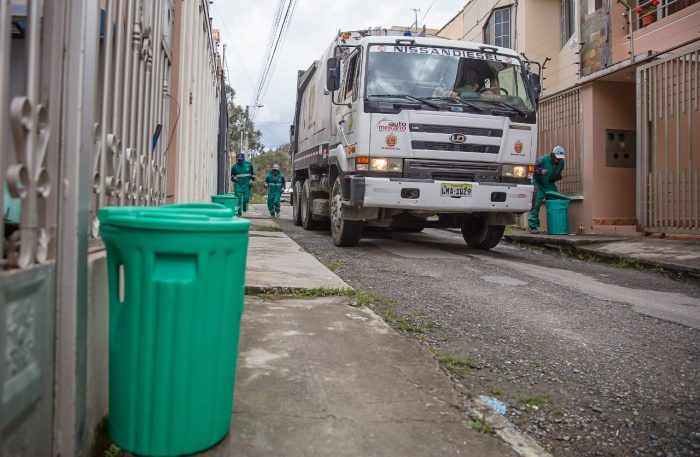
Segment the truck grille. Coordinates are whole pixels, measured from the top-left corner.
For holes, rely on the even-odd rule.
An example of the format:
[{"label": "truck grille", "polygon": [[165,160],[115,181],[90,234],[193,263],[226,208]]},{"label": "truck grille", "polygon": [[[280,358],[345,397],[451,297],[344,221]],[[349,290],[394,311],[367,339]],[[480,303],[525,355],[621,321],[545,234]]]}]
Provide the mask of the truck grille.
[{"label": "truck grille", "polygon": [[427,141],[412,141],[412,149],[418,149],[436,151],[465,152],[479,153],[494,154],[498,154],[499,150],[499,146],[485,145],[480,144],[462,143],[434,142]]},{"label": "truck grille", "polygon": [[457,133],[467,135],[494,137],[503,137],[503,129],[493,129],[469,127],[457,126],[450,126],[426,124],[409,124],[410,132],[452,134]]},{"label": "truck grille", "polygon": [[420,179],[450,180],[457,181],[496,181],[500,175],[499,170],[499,165],[474,162],[439,161],[416,159],[406,159],[404,167],[404,177]]}]

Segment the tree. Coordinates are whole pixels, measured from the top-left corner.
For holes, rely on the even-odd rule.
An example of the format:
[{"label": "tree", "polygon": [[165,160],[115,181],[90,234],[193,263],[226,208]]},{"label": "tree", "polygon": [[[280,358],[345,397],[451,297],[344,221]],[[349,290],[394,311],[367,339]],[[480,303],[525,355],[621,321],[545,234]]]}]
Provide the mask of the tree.
[{"label": "tree", "polygon": [[289,152],[290,144],[285,144],[275,149],[271,149],[260,153],[251,158],[256,174],[257,178],[253,185],[252,191],[253,195],[264,196],[268,194],[263,184],[268,173],[272,168],[273,164],[279,164],[282,173],[288,182],[291,180],[292,169]]},{"label": "tree", "polygon": [[262,136],[261,132],[253,127],[254,125],[248,114],[246,107],[238,105],[234,102],[235,96],[235,90],[230,86],[226,84],[226,92],[229,120],[229,133],[228,141],[229,149],[237,153],[241,151],[241,139],[243,136],[243,147],[245,150],[245,133],[248,133],[248,150],[252,152],[251,156],[263,151],[264,147],[261,140]]}]

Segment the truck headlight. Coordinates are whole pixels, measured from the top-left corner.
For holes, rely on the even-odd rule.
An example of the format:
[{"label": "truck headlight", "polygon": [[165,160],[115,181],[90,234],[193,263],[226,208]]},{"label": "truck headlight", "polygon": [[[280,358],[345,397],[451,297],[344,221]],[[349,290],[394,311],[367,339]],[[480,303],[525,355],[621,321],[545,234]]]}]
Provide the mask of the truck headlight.
[{"label": "truck headlight", "polygon": [[402,159],[388,158],[370,158],[370,170],[374,171],[387,172],[401,172],[403,160]]},{"label": "truck headlight", "polygon": [[502,165],[502,177],[521,178],[528,178],[528,165]]}]

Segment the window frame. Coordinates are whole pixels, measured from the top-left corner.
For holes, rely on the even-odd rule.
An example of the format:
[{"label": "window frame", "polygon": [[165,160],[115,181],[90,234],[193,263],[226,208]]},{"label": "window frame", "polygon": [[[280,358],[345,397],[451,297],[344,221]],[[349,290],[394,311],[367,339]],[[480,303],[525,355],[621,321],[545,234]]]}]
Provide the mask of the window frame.
[{"label": "window frame", "polygon": [[[493,9],[490,14],[482,30],[484,43],[487,44],[511,49],[513,32],[512,21],[512,5],[508,5],[503,7]],[[501,34],[498,38],[496,35],[496,21],[497,13],[503,13],[507,11],[507,21],[500,22],[501,27],[507,22],[507,45],[504,45],[503,40],[506,35]],[[499,37],[501,40],[501,44],[497,44],[496,41]]]}]

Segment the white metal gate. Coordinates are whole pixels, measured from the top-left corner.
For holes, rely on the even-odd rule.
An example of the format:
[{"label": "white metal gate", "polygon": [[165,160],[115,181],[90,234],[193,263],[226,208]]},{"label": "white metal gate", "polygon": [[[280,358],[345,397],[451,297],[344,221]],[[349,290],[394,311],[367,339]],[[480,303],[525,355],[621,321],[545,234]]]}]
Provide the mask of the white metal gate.
[{"label": "white metal gate", "polygon": [[637,216],[642,229],[651,232],[687,233],[700,234],[700,42],[696,44],[682,52],[640,67],[637,71]]}]

